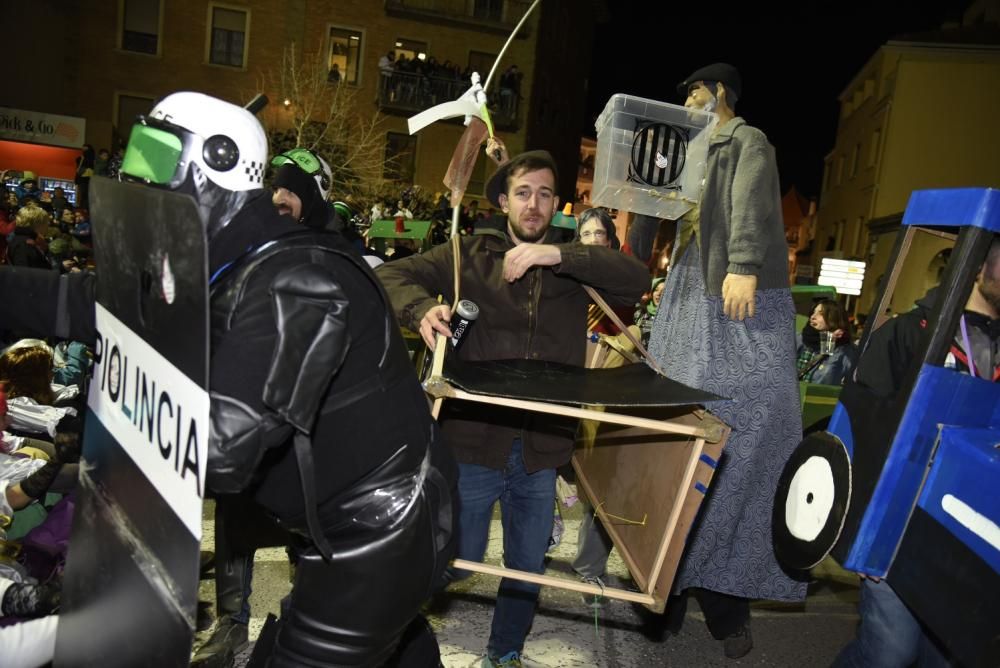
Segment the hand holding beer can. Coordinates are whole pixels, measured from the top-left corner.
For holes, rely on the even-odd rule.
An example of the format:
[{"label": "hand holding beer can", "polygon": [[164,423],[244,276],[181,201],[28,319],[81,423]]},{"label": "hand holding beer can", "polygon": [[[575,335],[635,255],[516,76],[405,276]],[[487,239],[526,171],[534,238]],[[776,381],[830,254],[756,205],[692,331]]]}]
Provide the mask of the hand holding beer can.
[{"label": "hand holding beer can", "polygon": [[469,300],[460,300],[455,311],[455,317],[451,324],[452,336],[451,341],[453,348],[457,349],[478,317],[479,313],[478,306],[473,302]]}]

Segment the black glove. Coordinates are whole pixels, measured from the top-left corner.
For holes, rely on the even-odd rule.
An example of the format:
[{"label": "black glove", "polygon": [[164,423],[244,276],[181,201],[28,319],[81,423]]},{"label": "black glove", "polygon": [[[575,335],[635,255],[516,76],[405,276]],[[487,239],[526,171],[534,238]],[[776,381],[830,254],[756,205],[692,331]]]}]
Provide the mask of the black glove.
[{"label": "black glove", "polygon": [[9,586],[4,595],[0,609],[4,616],[23,617],[39,617],[51,614],[58,610],[61,597],[61,586],[59,582],[52,582],[41,584],[30,584],[16,583]]},{"label": "black glove", "polygon": [[59,461],[49,461],[44,466],[37,470],[26,478],[20,483],[21,491],[27,496],[33,499],[37,499],[43,496],[52,484],[61,469],[62,465]]}]

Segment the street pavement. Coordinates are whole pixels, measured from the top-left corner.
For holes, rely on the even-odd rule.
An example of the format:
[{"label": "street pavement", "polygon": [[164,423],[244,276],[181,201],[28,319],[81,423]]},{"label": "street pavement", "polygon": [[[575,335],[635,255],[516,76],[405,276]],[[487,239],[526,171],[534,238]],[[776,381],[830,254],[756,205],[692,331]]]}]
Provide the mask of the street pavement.
[{"label": "street pavement", "polygon": [[[650,614],[625,601],[607,600],[596,609],[585,604],[577,592],[547,587],[543,588],[534,624],[524,650],[524,665],[529,668],[584,667],[617,668],[711,666],[827,666],[854,634],[858,591],[855,578],[825,563],[817,573],[804,604],[753,603],[752,608],[753,651],[741,660],[725,659],[721,643],[710,636],[696,602],[691,599],[681,633],[661,640],[648,639],[641,631]],[[488,638],[498,578],[477,573],[467,580],[454,584],[425,612],[438,637],[446,668],[471,668],[479,665]],[[256,640],[268,612],[278,614],[280,601],[290,590],[288,561],[283,547],[258,550],[255,560],[250,637]],[[549,574],[569,577],[581,513],[579,505],[563,512],[566,529],[562,542],[551,554]],[[495,516],[486,561],[495,564],[501,563],[502,539],[499,517]],[[627,582],[627,569],[614,552],[608,568],[611,581]],[[208,501],[205,512],[205,546],[209,549],[213,542],[212,504]],[[214,602],[214,585],[210,578],[202,582],[200,600]],[[253,645],[238,657],[237,666],[245,666]],[[196,647],[208,637],[210,629],[197,634]]]}]

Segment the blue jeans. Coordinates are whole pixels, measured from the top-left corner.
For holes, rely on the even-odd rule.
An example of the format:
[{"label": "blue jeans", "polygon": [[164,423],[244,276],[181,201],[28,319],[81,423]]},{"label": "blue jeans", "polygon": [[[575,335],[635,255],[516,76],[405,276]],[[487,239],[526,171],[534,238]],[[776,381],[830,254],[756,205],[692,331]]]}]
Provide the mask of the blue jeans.
[{"label": "blue jeans", "polygon": [[923,668],[949,666],[948,662],[933,640],[925,633],[922,626],[892,589],[884,580],[877,583],[866,578],[862,580],[859,608],[860,621],[856,638],[840,652],[832,665],[836,668],[902,668],[916,664]]},{"label": "blue jeans", "polygon": [[[544,573],[544,559],[552,529],[556,473],[554,469],[545,469],[529,474],[525,471],[521,440],[516,438],[505,468],[498,470],[476,465],[459,463],[459,559],[481,562],[485,554],[494,504],[498,499],[501,504],[504,564],[508,568],[536,573]],[[500,657],[512,651],[521,652],[533,619],[539,591],[539,585],[503,578],[499,587],[487,651],[492,657]],[[468,577],[468,572],[459,570],[458,577]]]}]

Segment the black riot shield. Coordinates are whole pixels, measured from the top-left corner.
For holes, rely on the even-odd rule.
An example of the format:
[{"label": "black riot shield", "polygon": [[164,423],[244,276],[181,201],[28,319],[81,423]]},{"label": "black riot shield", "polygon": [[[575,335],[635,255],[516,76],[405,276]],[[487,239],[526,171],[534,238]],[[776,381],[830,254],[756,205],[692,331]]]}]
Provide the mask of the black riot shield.
[{"label": "black riot shield", "polygon": [[98,285],[96,322],[99,333],[89,397],[78,498],[67,563],[55,658],[57,666],[188,666],[197,602],[200,539],[209,417],[207,255],[206,237],[193,200],[185,196],[138,185],[94,178],[91,189]]}]

